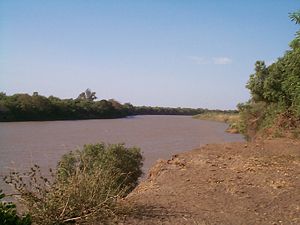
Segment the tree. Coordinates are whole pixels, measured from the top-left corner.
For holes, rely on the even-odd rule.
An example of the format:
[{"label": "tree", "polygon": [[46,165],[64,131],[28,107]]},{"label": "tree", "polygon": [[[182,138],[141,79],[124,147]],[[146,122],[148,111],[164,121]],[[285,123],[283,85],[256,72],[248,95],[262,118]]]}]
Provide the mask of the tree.
[{"label": "tree", "polygon": [[250,74],[250,78],[246,86],[251,92],[252,96],[254,101],[261,101],[265,100],[264,95],[264,83],[268,75],[268,70],[266,66],[264,61],[257,61],[255,64],[255,73],[251,75]]},{"label": "tree", "polygon": [[[295,49],[295,48],[300,46],[300,30],[296,32],[296,37],[290,44],[291,48],[294,49]],[[296,23],[296,24],[300,24],[300,10],[297,11],[289,14],[290,19]]]},{"label": "tree", "polygon": [[84,91],[86,92],[82,92],[81,94],[78,94],[80,95],[76,98],[80,100],[85,100],[92,101],[96,99],[97,99],[96,94],[96,92],[92,92],[89,88]]},{"label": "tree", "polygon": [[297,11],[289,14],[289,16],[291,20],[292,22],[293,20],[296,24],[300,24],[300,10]]},{"label": "tree", "polygon": [[[245,131],[251,131],[250,135],[255,131],[260,131],[265,129],[269,129],[266,133],[273,135],[269,132],[278,132],[290,130],[297,135],[300,125],[300,31],[296,32],[296,37],[290,44],[290,49],[281,57],[271,65],[267,67],[263,61],[257,61],[255,64],[255,73],[251,75],[246,87],[250,90],[252,97],[247,104],[239,106],[243,123],[245,127]],[[290,19],[300,26],[300,10],[290,14]]]},{"label": "tree", "polygon": [[121,104],[117,101],[114,99],[109,99],[108,101],[112,103],[112,106],[116,109],[122,109],[123,105],[122,107],[122,104]]}]

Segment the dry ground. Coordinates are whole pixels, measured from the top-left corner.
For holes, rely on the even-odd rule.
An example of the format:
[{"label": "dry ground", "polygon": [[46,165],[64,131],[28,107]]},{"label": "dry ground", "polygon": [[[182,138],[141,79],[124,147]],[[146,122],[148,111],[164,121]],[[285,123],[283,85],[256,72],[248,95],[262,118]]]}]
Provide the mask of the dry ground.
[{"label": "dry ground", "polygon": [[126,200],[136,205],[141,210],[136,218],[129,218],[122,224],[168,224],[172,225],[197,224],[300,224],[300,142],[282,139],[274,140],[258,141],[251,143],[235,143],[208,145],[201,148],[174,156],[169,161],[159,161],[151,170],[147,179],[143,182],[128,196]]}]

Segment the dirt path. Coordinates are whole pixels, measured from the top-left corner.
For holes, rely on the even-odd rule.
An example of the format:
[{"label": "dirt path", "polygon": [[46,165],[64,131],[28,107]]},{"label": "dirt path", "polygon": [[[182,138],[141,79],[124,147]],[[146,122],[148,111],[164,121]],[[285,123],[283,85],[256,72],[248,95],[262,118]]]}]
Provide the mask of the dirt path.
[{"label": "dirt path", "polygon": [[132,202],[142,210],[138,218],[128,219],[124,224],[211,224],[300,224],[300,142],[280,139],[270,141],[247,143],[237,143],[208,145],[202,148],[174,156],[171,160],[158,162],[151,170],[148,179],[142,183],[127,197],[127,201]]}]

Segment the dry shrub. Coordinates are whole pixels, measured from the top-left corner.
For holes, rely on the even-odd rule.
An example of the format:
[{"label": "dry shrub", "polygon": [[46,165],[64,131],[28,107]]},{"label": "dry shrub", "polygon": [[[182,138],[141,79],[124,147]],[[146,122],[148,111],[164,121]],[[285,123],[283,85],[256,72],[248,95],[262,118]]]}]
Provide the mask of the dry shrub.
[{"label": "dry shrub", "polygon": [[[130,175],[135,173],[141,175],[142,157],[138,148],[125,148],[124,145],[111,145],[99,144],[85,146],[83,150],[65,155],[62,160],[58,165],[56,172],[53,171],[50,179],[42,175],[40,167],[36,165],[31,168],[30,171],[24,173],[12,172],[5,179],[6,183],[13,185],[20,195],[20,201],[28,210],[34,223],[42,225],[59,224],[112,224],[117,222],[125,215],[130,213],[130,207],[124,205],[120,199],[128,194],[137,183],[138,176],[130,179]],[[137,166],[137,168],[131,167],[124,161],[121,168],[118,159],[118,155],[122,160],[123,155],[135,157],[136,163],[130,164]],[[105,161],[104,159],[110,158],[111,162]],[[105,158],[96,157],[100,155]],[[110,156],[108,158],[103,156]],[[132,171],[127,167],[130,167]]]}]

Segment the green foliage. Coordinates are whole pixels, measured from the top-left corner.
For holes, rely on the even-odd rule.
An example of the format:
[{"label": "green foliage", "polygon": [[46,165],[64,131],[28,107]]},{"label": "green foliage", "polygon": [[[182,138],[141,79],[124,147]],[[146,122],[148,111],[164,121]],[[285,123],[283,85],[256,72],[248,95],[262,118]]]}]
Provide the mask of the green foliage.
[{"label": "green foliage", "polygon": [[133,148],[127,148],[122,144],[107,144],[102,143],[98,144],[90,145],[85,145],[81,151],[71,152],[64,155],[63,156],[57,167],[58,177],[61,181],[65,181],[68,177],[72,176],[76,173],[78,169],[85,170],[84,172],[89,174],[99,169],[105,171],[113,176],[117,176],[119,178],[116,181],[116,189],[119,188],[123,190],[127,189],[125,193],[128,193],[135,188],[138,183],[138,179],[142,174],[143,157],[142,156],[139,148],[131,147]]},{"label": "green foliage", "polygon": [[262,91],[264,101],[269,103],[283,101],[284,92],[283,92],[282,88],[282,84],[284,77],[282,76],[284,71],[284,67],[285,67],[282,59],[279,59],[277,62],[268,67],[268,75],[265,79],[262,87],[261,88],[261,93]]},{"label": "green foliage", "polygon": [[[293,48],[293,49],[297,47],[300,47],[300,30],[296,32],[296,37],[290,44],[291,48]],[[289,13],[291,14],[289,15],[291,20],[295,22],[296,24],[300,24],[300,10],[297,11],[293,13]]]},{"label": "green foliage", "polygon": [[92,101],[96,99],[97,99],[96,94],[96,92],[92,92],[89,88],[84,91],[86,92],[83,92],[79,95],[77,99],[81,100],[85,100]]},{"label": "green foliage", "polygon": [[177,107],[179,108],[163,107],[159,107],[141,106],[136,106],[138,107],[134,107],[134,114],[139,115],[193,115],[200,114],[208,110],[200,108],[195,109],[189,108],[183,108]]},{"label": "green foliage", "polygon": [[252,102],[258,102],[262,101],[268,104],[275,103],[281,104],[286,106],[286,109],[290,109],[294,111],[296,115],[300,115],[300,50],[298,47],[289,51],[281,58],[279,60],[268,67],[266,67],[264,63],[260,61],[256,62],[256,73],[251,75],[248,83],[246,87],[251,91],[252,97]]},{"label": "green foliage", "polygon": [[297,11],[289,14],[290,19],[296,23],[296,24],[300,24],[300,10]]},{"label": "green foliage", "polygon": [[264,87],[264,83],[268,75],[268,71],[264,62],[265,61],[257,61],[255,64],[255,74],[250,75],[250,78],[246,86],[251,92],[252,96],[255,101],[260,101],[264,100],[264,93],[263,89]]},{"label": "green foliage", "polygon": [[16,205],[14,203],[10,202],[4,202],[3,200],[5,197],[5,193],[4,195],[1,189],[0,192],[0,224],[3,225],[31,225],[31,218],[29,214],[22,216],[17,215]]},{"label": "green foliage", "polygon": [[[250,101],[242,107],[240,108],[242,121],[243,121],[246,133],[256,132],[263,129],[274,126],[284,126],[284,124],[288,124],[289,129],[296,130],[300,124],[300,45],[299,32],[297,36],[290,44],[291,49],[287,52],[273,64],[267,67],[263,61],[257,61],[255,65],[255,73],[251,75],[246,87],[250,90],[252,97]],[[300,11],[290,14],[290,18],[298,24],[300,24]],[[275,128],[277,133],[279,128]]]},{"label": "green foliage", "polygon": [[76,119],[117,118],[127,116],[129,115],[129,113],[122,104],[118,103],[112,104],[112,102],[106,100],[96,101],[92,101],[96,98],[94,92],[89,91],[83,99],[60,99],[54,96],[46,97],[39,95],[36,91],[33,95],[23,94],[17,94],[10,96],[1,93],[0,98],[0,121],[16,121],[39,120],[61,120]]},{"label": "green foliage", "polygon": [[199,108],[198,109],[186,108],[155,107],[145,106],[134,106],[129,103],[122,104],[113,99],[96,101],[95,92],[92,92],[89,88],[86,91],[81,93],[77,99],[62,99],[52,96],[47,97],[40,95],[35,91],[33,95],[23,94],[16,94],[9,96],[2,92],[0,92],[0,121],[20,121],[63,120],[88,119],[97,119],[120,118],[132,115],[194,115],[206,112],[218,112],[221,110],[211,110]]},{"label": "green foliage", "polygon": [[69,153],[64,155],[58,165],[56,172],[51,171],[51,179],[43,176],[39,166],[35,165],[26,173],[12,172],[5,179],[6,183],[13,185],[20,195],[20,202],[23,203],[30,213],[32,220],[35,224],[46,225],[75,223],[78,224],[111,224],[118,221],[131,212],[131,208],[122,202],[121,198],[127,195],[137,184],[138,179],[141,174],[142,157],[138,148],[125,148],[123,144],[111,145],[102,144],[86,145],[83,150]]}]

